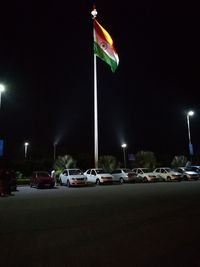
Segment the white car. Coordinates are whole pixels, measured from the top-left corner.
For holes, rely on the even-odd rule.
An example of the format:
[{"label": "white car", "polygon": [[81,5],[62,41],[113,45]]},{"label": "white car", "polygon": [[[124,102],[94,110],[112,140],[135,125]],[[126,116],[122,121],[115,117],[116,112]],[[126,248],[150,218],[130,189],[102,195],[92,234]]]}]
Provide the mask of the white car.
[{"label": "white car", "polygon": [[157,168],[153,171],[155,175],[156,175],[159,180],[168,181],[181,181],[182,179],[182,174],[178,172],[174,171],[170,168],[166,167],[161,167],[163,168]]},{"label": "white car", "polygon": [[87,178],[80,169],[65,169],[60,175],[59,179],[60,181],[60,185],[67,185],[68,187],[73,186],[83,186],[87,185]]},{"label": "white car", "polygon": [[185,180],[198,180],[199,178],[199,174],[196,172],[192,170],[191,171],[189,167],[188,169],[185,167],[178,167],[177,170],[179,172],[182,174],[182,179]]},{"label": "white car", "polygon": [[157,181],[157,177],[156,177],[155,173],[151,172],[148,168],[135,168],[132,170],[136,175],[137,173],[137,177],[139,178],[144,182],[153,182]]},{"label": "white car", "polygon": [[113,177],[113,181],[118,182],[122,184],[125,182],[135,182],[139,181],[139,180],[136,174],[134,173],[129,169],[116,169],[111,172],[111,173]]},{"label": "white car", "polygon": [[94,183],[98,185],[103,184],[112,184],[113,180],[113,176],[109,173],[102,169],[98,169],[94,168],[95,169],[88,169],[85,173],[84,171],[84,176],[85,174],[89,183]]}]

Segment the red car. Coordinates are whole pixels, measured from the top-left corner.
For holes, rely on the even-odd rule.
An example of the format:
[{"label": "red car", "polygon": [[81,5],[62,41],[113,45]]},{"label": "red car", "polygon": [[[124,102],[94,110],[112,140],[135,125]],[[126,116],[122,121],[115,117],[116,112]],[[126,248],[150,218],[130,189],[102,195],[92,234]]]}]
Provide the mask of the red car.
[{"label": "red car", "polygon": [[52,178],[48,172],[44,171],[36,171],[32,173],[30,180],[30,187],[36,186],[34,187],[39,188],[48,187],[53,188],[55,184],[55,182],[53,178]]}]

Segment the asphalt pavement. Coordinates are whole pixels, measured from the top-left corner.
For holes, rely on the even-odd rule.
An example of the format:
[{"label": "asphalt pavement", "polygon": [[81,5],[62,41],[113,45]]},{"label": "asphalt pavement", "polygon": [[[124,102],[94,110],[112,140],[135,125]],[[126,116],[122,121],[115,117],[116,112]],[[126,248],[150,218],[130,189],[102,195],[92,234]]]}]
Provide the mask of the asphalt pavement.
[{"label": "asphalt pavement", "polygon": [[14,196],[0,198],[0,266],[8,267],[12,266],[23,267],[68,267],[75,266],[79,267],[118,266],[150,267],[175,266],[200,266],[199,246],[200,240],[200,181],[181,182],[142,184],[133,184],[113,185],[76,188],[58,187],[54,189],[37,189],[26,186],[18,188],[18,192],[14,192]]}]

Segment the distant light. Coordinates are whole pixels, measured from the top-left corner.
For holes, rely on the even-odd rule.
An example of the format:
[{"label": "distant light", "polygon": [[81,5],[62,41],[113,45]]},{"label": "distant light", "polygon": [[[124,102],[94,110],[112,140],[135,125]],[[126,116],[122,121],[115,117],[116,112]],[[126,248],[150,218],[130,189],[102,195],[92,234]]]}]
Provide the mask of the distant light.
[{"label": "distant light", "polygon": [[125,143],[121,145],[122,148],[126,148],[127,146]]},{"label": "distant light", "polygon": [[194,111],[189,111],[187,114],[187,115],[192,116],[194,115]]},{"label": "distant light", "polygon": [[5,90],[5,86],[2,84],[0,84],[0,92],[6,91]]},{"label": "distant light", "polygon": [[30,144],[27,142],[25,142],[24,145],[27,146]]}]

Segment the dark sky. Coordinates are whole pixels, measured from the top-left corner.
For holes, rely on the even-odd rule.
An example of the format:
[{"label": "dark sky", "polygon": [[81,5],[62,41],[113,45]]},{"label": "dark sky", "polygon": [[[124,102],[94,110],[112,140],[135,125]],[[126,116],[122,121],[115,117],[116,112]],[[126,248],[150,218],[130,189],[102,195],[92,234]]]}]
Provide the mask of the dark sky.
[{"label": "dark sky", "polygon": [[[200,153],[200,133],[199,122],[200,118],[199,93],[200,78],[199,71],[199,33],[197,7],[189,3],[175,2],[161,5],[160,1],[129,1],[123,2],[98,0],[95,4],[98,12],[97,19],[111,35],[120,59],[120,64],[114,75],[111,71],[109,66],[100,60],[97,61],[98,75],[99,150],[99,154],[113,154],[121,152],[121,143],[126,141],[129,153],[135,153],[140,150],[150,150],[158,154],[182,155],[188,153],[188,141],[186,117],[185,112],[190,109],[195,110],[195,116],[191,118],[191,133],[195,154]],[[5,84],[7,90],[2,96],[2,104],[0,112],[0,137],[5,140],[5,152],[16,157],[23,156],[23,144],[27,139],[30,143],[30,151],[37,151],[40,155],[53,152],[53,141],[58,141],[58,151],[70,154],[87,153],[92,154],[94,149],[93,110],[93,43],[91,11],[94,1],[51,1],[45,4],[40,1],[13,1],[1,5],[0,28],[0,82]]]}]

